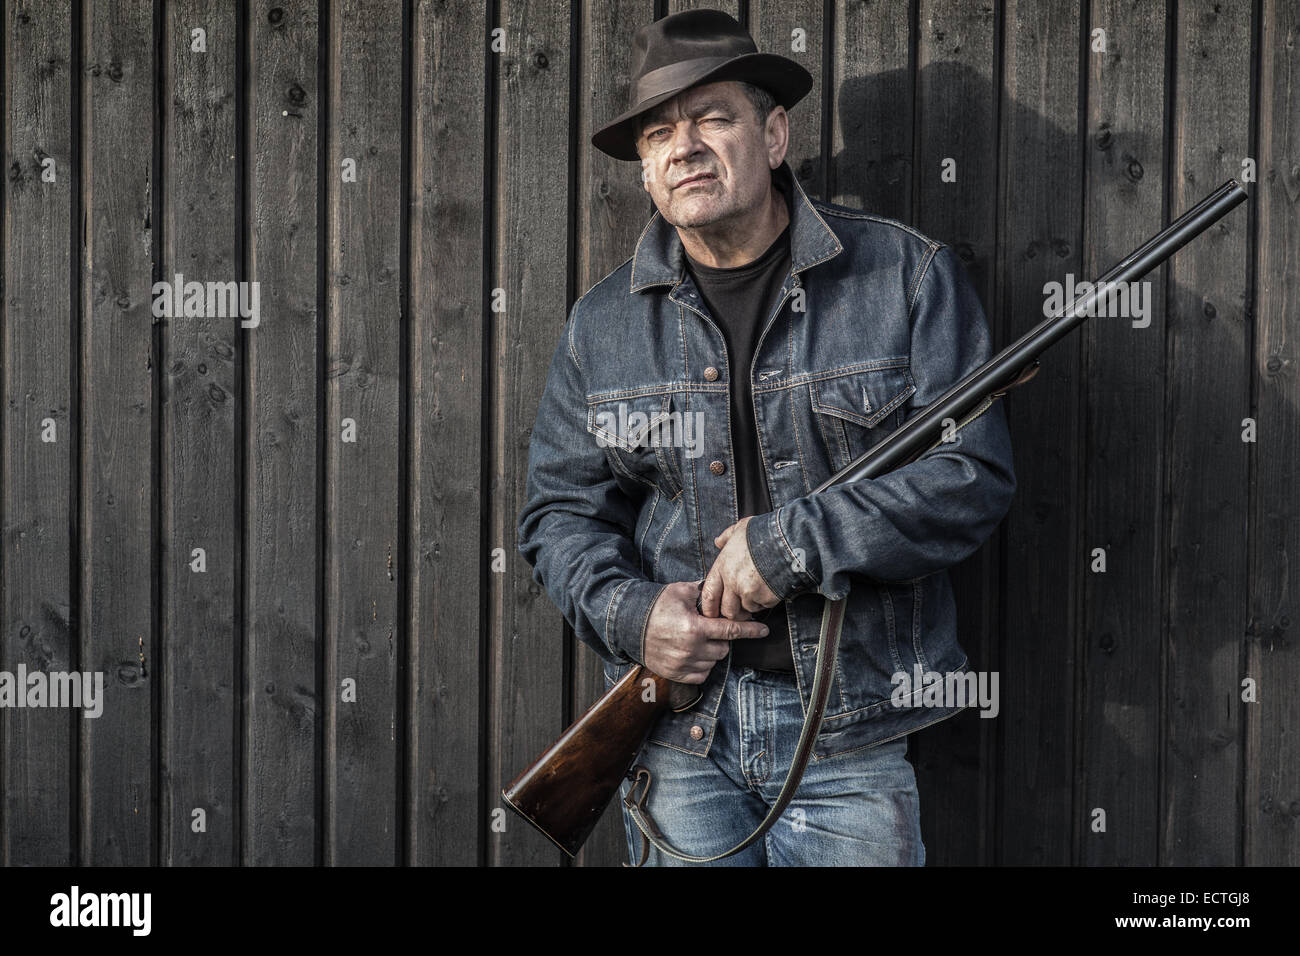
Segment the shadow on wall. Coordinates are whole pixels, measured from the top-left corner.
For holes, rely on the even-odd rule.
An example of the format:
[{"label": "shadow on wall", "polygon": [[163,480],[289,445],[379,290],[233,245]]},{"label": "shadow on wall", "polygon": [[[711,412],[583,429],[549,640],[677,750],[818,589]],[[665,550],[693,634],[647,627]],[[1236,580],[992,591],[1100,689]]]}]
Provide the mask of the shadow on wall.
[{"label": "shadow on wall", "polygon": [[[1063,213],[1056,221],[1069,225],[1068,235],[1052,235],[1052,224],[1044,219],[1031,235],[1019,234],[999,249],[998,236],[944,235],[953,224],[986,223],[991,230],[996,212],[1005,223],[1005,211],[1015,196],[971,193],[967,188],[952,186],[953,202],[971,204],[971,210],[944,208],[938,156],[926,154],[925,162],[936,166],[923,172],[928,185],[921,197],[922,221],[913,224],[912,205],[918,178],[913,162],[911,130],[900,128],[899,104],[912,98],[911,75],[903,69],[845,80],[838,93],[836,113],[842,145],[825,163],[820,157],[800,162],[795,171],[806,188],[814,188],[824,171],[830,197],[840,203],[911,224],[956,249],[981,297],[998,349],[1042,318],[1043,280],[1065,281],[1067,272],[1074,272],[1075,282],[1091,281],[1165,224],[1152,219],[1108,244],[1108,251],[1080,274],[1089,255],[1076,255],[1078,209]],[[1047,178],[1063,167],[1082,178],[1082,149],[1094,150],[1093,161],[1102,164],[1098,174],[1110,184],[1120,183],[1136,194],[1155,185],[1146,179],[1150,169],[1158,180],[1166,144],[1162,137],[1123,127],[1122,122],[1085,133],[1061,127],[1033,109],[1009,99],[1002,100],[1000,118],[995,107],[998,88],[990,85],[987,78],[958,63],[937,63],[925,68],[920,80],[925,88],[942,92],[933,107],[939,112],[915,120],[942,126],[942,139],[950,143],[960,176],[980,182],[982,189],[998,189],[1004,172],[996,166],[1001,157],[996,123],[1017,137],[1001,146],[1015,157],[1017,174]],[[1082,654],[1076,661],[1073,645],[1046,649],[1039,655],[1041,665],[1067,668],[1054,683],[1069,683],[1077,669],[1083,669],[1086,684],[1105,682],[1104,701],[1091,696],[1050,705],[1077,721],[1086,718],[1087,755],[1108,754],[1105,770],[1112,771],[1151,764],[1153,780],[1162,755],[1200,745],[1212,728],[1203,721],[1190,721],[1182,727],[1168,726],[1161,737],[1160,715],[1167,702],[1144,690],[1145,680],[1122,675],[1097,657],[1111,654],[1118,643],[1154,642],[1156,655],[1164,654],[1162,632],[1148,634],[1128,633],[1083,634],[1079,643]],[[1096,329],[1095,348],[1104,354],[1120,354],[1129,335],[1143,334],[1158,337],[1142,344],[1164,359],[1191,345],[1167,345],[1170,330],[1182,324],[1189,340],[1219,344],[1226,340],[1237,343],[1237,353],[1223,356],[1223,367],[1241,371],[1238,379],[1245,388],[1255,356],[1247,354],[1254,336],[1230,333],[1225,337],[1203,327],[1209,322],[1254,322],[1254,311],[1248,297],[1253,283],[1243,254],[1240,286],[1229,291],[1230,301],[1215,303],[1210,297],[1214,292],[1173,284],[1162,286],[1163,270],[1147,274],[1153,294],[1148,301],[1150,327],[1138,330],[1128,320],[1099,318],[1088,323]],[[919,734],[918,771],[925,765],[924,779],[933,787],[945,786],[946,768],[960,767],[955,779],[972,783],[981,777],[978,716],[972,710]],[[1221,555],[1197,546],[1198,539],[1213,539],[1225,526],[1219,520],[1202,535],[1193,523],[1205,512],[1206,502],[1185,502],[1190,516],[1175,520],[1178,539],[1194,546],[1181,555],[1173,551],[1164,559],[1172,566],[1179,564],[1180,594],[1186,591],[1189,582],[1219,578]],[[1138,407],[1130,408],[1124,420],[1098,426],[1117,430],[1141,416],[1170,414],[1168,429],[1180,428],[1178,392],[1186,383],[1185,374],[1166,385],[1166,375],[1176,375],[1175,370],[1162,367],[1125,390]],[[1188,467],[1167,458],[1170,433],[1155,425],[1167,449],[1149,448],[1150,460],[1112,470],[1115,476],[1135,471],[1152,479],[1143,493],[1153,496],[1160,509],[1150,520],[1163,522],[1170,509],[1181,510],[1178,502],[1161,499],[1165,472]],[[1014,827],[1007,827],[1002,846],[991,846],[989,863],[1005,854],[1023,861],[1051,862],[1064,846],[1067,857],[1075,830],[1088,822],[1069,821],[1069,831],[1059,834],[1060,846],[1028,845],[1013,849]],[[1082,779],[1039,780],[1036,784],[1003,780],[998,787],[1053,793],[1076,791],[1086,800],[1111,787],[1096,778],[1096,768],[1084,767]],[[1052,468],[1032,448],[1046,436],[1038,432],[1016,434],[1016,424],[1026,427],[1034,423],[1010,413],[1015,399],[1008,407],[1018,471],[1041,467]],[[1021,728],[1043,707],[1003,679],[1001,719]],[[960,604],[964,595],[977,613],[979,602],[997,600],[979,593],[986,579],[975,571],[980,552],[952,570]],[[1003,306],[1000,317],[993,312],[993,292],[999,280],[1006,282],[1008,256],[1048,257],[1041,267],[1027,269],[1026,287],[1000,287],[997,299]],[[1250,219],[1243,205],[1192,242],[1188,249],[1214,241],[1230,241],[1246,231]],[[1199,634],[1193,639],[1202,649],[1211,641],[1223,652],[1220,687],[1236,683],[1237,636]],[[1010,517],[1019,512],[1016,561],[1025,560],[1022,552],[1039,526],[1033,515],[1040,503],[1018,494]],[[1120,620],[1143,618],[1164,621],[1166,600],[1158,577],[1143,589],[1154,606],[1120,612]],[[979,661],[978,623],[966,623],[962,641],[977,669],[995,668],[1001,658],[996,635],[990,635],[992,660]],[[1200,184],[1188,180],[1193,199],[1170,211],[1171,220],[1240,171],[1225,165],[1222,175]],[[969,795],[952,792],[937,800],[944,809],[959,812],[974,827],[981,824]],[[1211,424],[1194,426],[1209,442],[1230,441],[1238,422],[1251,413],[1248,404],[1231,422],[1213,422],[1218,438],[1208,433]],[[1105,608],[1100,600],[1095,606],[1084,605],[1086,616],[1080,623],[1114,628],[1117,612]],[[1244,521],[1249,519],[1247,491],[1243,487],[1222,504]],[[1116,408],[1105,396],[1087,394],[1088,383],[1079,381],[1080,401],[1105,413]],[[1190,763],[1168,769],[1169,779],[1156,781],[1157,791],[1181,784]],[[1058,501],[1050,507],[1073,507],[1082,525],[1088,498],[1096,499],[1097,488],[1089,495],[1067,504]],[[1027,184],[1026,197],[1040,203],[1053,192],[1041,182]],[[1043,550],[1065,553],[1075,541],[1037,541]],[[964,141],[988,145],[979,156],[961,155]],[[1028,384],[1015,398],[1032,402],[1035,387],[1044,388],[1042,381]],[[1247,618],[1249,598],[1245,584],[1240,582],[1241,616]],[[1010,315],[1011,308],[1038,303],[1033,315]],[[1000,754],[982,773],[1002,774]],[[1081,465],[1087,449],[1063,452]],[[1191,664],[1187,676],[1204,673],[1209,664]],[[1143,568],[1153,567],[1150,553],[1136,556]],[[1057,364],[1056,375],[1074,376],[1073,371]],[[1163,534],[1154,533],[1151,540],[1168,548]],[[1078,329],[1072,333],[1078,348],[1085,348]],[[1085,428],[1087,408],[1080,407],[1080,428]],[[1044,371],[1049,370],[1054,349],[1044,357]],[[934,863],[982,861],[935,858]],[[1041,478],[1033,486],[1040,495],[1046,483]],[[1065,429],[1055,444],[1066,441],[1071,430]],[[1123,452],[1123,443],[1110,439],[1111,446]],[[1079,431],[1078,440],[1089,441],[1089,432]],[[1118,512],[1110,511],[1105,520],[1114,523]],[[1154,863],[1158,860],[1133,859],[1133,864]],[[1148,657],[1144,648],[1141,660],[1159,660],[1158,656]],[[1098,673],[1090,680],[1085,674],[1094,667]],[[1064,575],[1053,575],[1050,579],[1064,583]],[[1198,561],[1211,562],[1214,566],[1196,567]],[[1246,184],[1253,198],[1258,186]],[[1047,460],[1061,456],[1048,449]],[[1242,535],[1243,556],[1249,544]],[[1115,494],[1126,494],[1126,488],[1116,487]],[[1000,276],[993,271],[1001,260]],[[1134,594],[1131,584],[1123,593]],[[952,820],[944,828],[952,833]],[[1027,799],[1023,793],[1013,803]]]}]

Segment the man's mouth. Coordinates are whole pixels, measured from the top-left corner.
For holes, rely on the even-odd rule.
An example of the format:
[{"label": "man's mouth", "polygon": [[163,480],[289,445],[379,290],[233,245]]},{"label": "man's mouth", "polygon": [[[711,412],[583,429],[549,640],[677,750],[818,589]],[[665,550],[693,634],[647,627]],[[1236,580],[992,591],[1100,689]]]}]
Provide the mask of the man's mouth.
[{"label": "man's mouth", "polygon": [[717,178],[712,174],[704,173],[692,176],[677,183],[674,188],[680,188],[692,184],[705,182],[713,180]]}]

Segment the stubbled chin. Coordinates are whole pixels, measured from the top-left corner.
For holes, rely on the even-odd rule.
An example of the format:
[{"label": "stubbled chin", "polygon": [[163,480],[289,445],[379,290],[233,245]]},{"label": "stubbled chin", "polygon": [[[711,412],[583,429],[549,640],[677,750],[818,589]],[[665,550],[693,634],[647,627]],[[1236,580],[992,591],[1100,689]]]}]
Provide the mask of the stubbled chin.
[{"label": "stubbled chin", "polygon": [[707,225],[717,220],[719,211],[718,204],[709,198],[701,197],[687,197],[674,203],[670,211],[671,217],[665,216],[673,226],[692,227]]}]

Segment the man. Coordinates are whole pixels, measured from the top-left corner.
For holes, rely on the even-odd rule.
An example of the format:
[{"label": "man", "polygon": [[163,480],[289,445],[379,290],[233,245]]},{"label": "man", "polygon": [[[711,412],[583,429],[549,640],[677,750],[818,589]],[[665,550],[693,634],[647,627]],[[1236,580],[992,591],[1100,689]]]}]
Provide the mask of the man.
[{"label": "man", "polygon": [[732,865],[921,865],[924,861],[915,778],[906,756],[907,734],[956,713],[962,704],[895,692],[901,676],[965,673],[947,568],[974,552],[1006,513],[1015,487],[1009,438],[1000,404],[953,426],[947,439],[910,464],[883,477],[812,491],[991,355],[989,335],[979,302],[952,250],[900,223],[808,199],[785,164],[790,108],[811,89],[809,73],[791,59],[761,53],[735,19],[701,9],[663,18],[636,34],[631,108],[594,133],[593,144],[618,159],[637,160],[656,209],[630,259],[576,301],[556,348],[531,439],[527,499],[519,520],[520,550],[577,635],[602,657],[610,686],[636,664],[701,692],[696,702],[659,719],[637,761],[651,783],[643,804],[674,855],[643,843],[639,825],[624,813],[630,857],[664,865],[726,852],[759,827],[790,766],[809,701],[821,616],[828,599],[848,598],[827,713],[793,804],[761,840],[717,862]]}]

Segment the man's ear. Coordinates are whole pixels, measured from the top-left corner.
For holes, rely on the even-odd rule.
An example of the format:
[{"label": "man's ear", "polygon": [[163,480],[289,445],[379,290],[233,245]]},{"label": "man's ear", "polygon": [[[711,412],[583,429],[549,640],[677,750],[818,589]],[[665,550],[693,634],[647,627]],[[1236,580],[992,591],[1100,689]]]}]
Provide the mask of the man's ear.
[{"label": "man's ear", "polygon": [[787,111],[783,107],[778,105],[769,113],[765,126],[765,139],[768,153],[770,169],[776,170],[784,160],[788,147],[789,127]]}]

